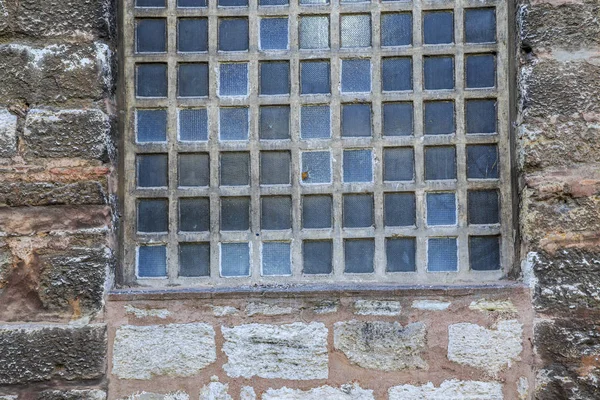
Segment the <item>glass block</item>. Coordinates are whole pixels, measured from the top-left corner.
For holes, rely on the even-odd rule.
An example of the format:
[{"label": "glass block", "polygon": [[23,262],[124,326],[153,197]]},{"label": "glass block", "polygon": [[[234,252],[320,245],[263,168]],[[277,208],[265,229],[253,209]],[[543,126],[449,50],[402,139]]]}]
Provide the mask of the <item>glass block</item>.
[{"label": "glass block", "polygon": [[496,42],[496,19],[495,10],[492,8],[483,8],[479,9],[465,9],[465,41],[468,43],[491,43]]},{"label": "glass block", "polygon": [[426,56],[424,59],[424,89],[429,90],[454,89],[454,61],[453,57]]},{"label": "glass block", "polygon": [[332,260],[333,256],[333,244],[331,240],[305,240],[303,243],[303,274],[331,274],[333,266]]},{"label": "glass block", "polygon": [[440,146],[436,147],[425,147],[425,180],[433,180],[456,179],[456,154],[455,147],[451,146]]},{"label": "glass block", "polygon": [[264,151],[260,153],[260,184],[268,185],[283,184],[291,184],[290,172],[291,156],[290,151]]},{"label": "glass block", "polygon": [[499,178],[499,162],[498,149],[496,145],[467,145],[467,178],[472,179],[495,179]]},{"label": "glass block", "polygon": [[264,18],[260,20],[260,48],[263,50],[286,50],[288,47],[288,39],[289,35],[288,28],[288,18]]},{"label": "glass block", "polygon": [[248,5],[248,0],[218,0],[218,6],[221,7],[247,7]]},{"label": "glass block", "polygon": [[410,181],[414,180],[414,151],[412,147],[405,147],[403,148],[385,148],[383,154],[384,158],[383,167],[383,177],[384,181]]},{"label": "glass block", "polygon": [[168,200],[164,199],[140,199],[138,202],[138,211],[137,209],[138,224],[137,231],[140,232],[152,233],[157,232],[168,232]]},{"label": "glass block", "polygon": [[371,104],[342,104],[342,137],[370,137],[372,134]]},{"label": "glass block", "polygon": [[458,270],[457,238],[430,238],[428,241],[428,271],[433,272],[454,271]]},{"label": "glass block", "polygon": [[328,195],[309,195],[307,196],[303,196],[302,201],[302,227],[310,229],[326,229],[332,227],[332,197]]},{"label": "glass block", "polygon": [[266,242],[262,244],[262,276],[287,276],[291,275],[291,254],[290,243],[284,242]]},{"label": "glass block", "polygon": [[249,185],[250,179],[250,153],[246,152],[222,152],[220,158],[220,184],[227,186],[240,186]]},{"label": "glass block", "polygon": [[456,225],[456,216],[457,210],[455,193],[427,193],[427,223],[429,226],[442,225]]},{"label": "glass block", "polygon": [[468,224],[495,224],[499,223],[499,196],[497,190],[468,190]]},{"label": "glass block", "polygon": [[178,187],[188,187],[209,186],[210,182],[210,159],[208,153],[179,153],[178,176]]},{"label": "glass block", "polygon": [[301,139],[308,139],[331,138],[331,131],[330,110],[329,106],[301,106]]},{"label": "glass block", "polygon": [[301,0],[299,1],[300,5],[324,5],[329,4],[329,0]]},{"label": "glass block", "polygon": [[330,64],[326,61],[307,61],[305,62],[301,62],[301,94],[329,94],[331,85],[330,82]]},{"label": "glass block", "polygon": [[452,11],[436,11],[434,12],[425,12],[423,16],[423,34],[424,44],[446,44],[454,42],[454,16]]},{"label": "glass block", "polygon": [[429,101],[424,103],[424,133],[427,135],[435,135],[452,134],[456,132],[455,125],[454,101]]},{"label": "glass block", "polygon": [[166,0],[136,0],[135,2],[135,6],[138,7],[157,7],[164,8],[166,5]]},{"label": "glass block", "polygon": [[385,13],[381,15],[381,45],[385,47],[390,46],[404,46],[412,44],[412,33],[413,25],[411,13]]},{"label": "glass block", "polygon": [[248,63],[221,63],[219,67],[219,96],[244,96],[248,95]]},{"label": "glass block", "polygon": [[371,47],[371,21],[370,14],[354,14],[352,15],[341,15],[340,32],[341,46],[342,48],[365,47]]},{"label": "glass block", "polygon": [[166,246],[141,246],[138,248],[137,271],[138,278],[148,278],[165,277],[167,276],[166,253]]},{"label": "glass block", "polygon": [[343,157],[343,178],[344,182],[370,182],[373,180],[372,161],[372,154],[371,150],[344,150]]},{"label": "glass block", "polygon": [[413,133],[413,107],[412,103],[406,102],[400,102],[396,103],[383,103],[383,136],[411,136]]},{"label": "glass block", "polygon": [[292,207],[292,200],[290,196],[267,196],[261,198],[261,229],[270,230],[282,230],[291,229]]},{"label": "glass block", "polygon": [[208,63],[180,63],[178,66],[178,97],[204,97],[208,96]]},{"label": "glass block", "polygon": [[181,109],[179,112],[179,141],[204,141],[208,140],[208,114],[206,109]]},{"label": "glass block", "polygon": [[469,239],[469,261],[471,270],[480,271],[499,270],[501,266],[500,263],[500,236],[471,236]]},{"label": "glass block", "polygon": [[178,0],[177,2],[177,6],[181,8],[190,8],[207,7],[207,0]]},{"label": "glass block", "polygon": [[466,56],[466,88],[490,88],[495,86],[496,79],[495,56],[490,54],[486,54],[482,55],[472,55]]},{"label": "glass block", "polygon": [[289,94],[290,90],[289,61],[270,61],[268,62],[260,62],[260,95],[272,95]]},{"label": "glass block", "polygon": [[210,230],[210,202],[209,198],[181,198],[179,201],[179,231],[184,232],[201,232]]},{"label": "glass block", "polygon": [[329,18],[325,16],[300,16],[299,33],[299,45],[300,49],[329,49]]},{"label": "glass block", "polygon": [[341,88],[342,92],[371,92],[371,64],[369,59],[357,59],[353,60],[345,59],[342,61]]},{"label": "glass block", "polygon": [[221,197],[221,231],[247,231],[250,227],[250,197]]},{"label": "glass block", "polygon": [[249,243],[221,243],[221,277],[227,277],[250,276],[250,258]]},{"label": "glass block", "polygon": [[139,53],[162,53],[166,52],[166,19],[151,18],[153,19],[136,19],[136,51]]},{"label": "glass block", "polygon": [[495,133],[497,129],[496,118],[497,120],[496,100],[490,99],[483,100],[466,100],[466,132],[470,134],[481,133]]},{"label": "glass block", "polygon": [[290,106],[260,106],[260,115],[259,138],[265,140],[290,139]]},{"label": "glass block", "polygon": [[302,153],[302,182],[306,184],[319,183],[331,183],[331,159],[329,151],[311,151]]},{"label": "glass block", "polygon": [[146,63],[144,64],[137,64],[136,69],[136,97],[167,97],[167,64],[157,63]]},{"label": "glass block", "polygon": [[412,60],[410,57],[399,57],[397,58],[384,58],[382,61],[382,87],[384,91],[404,91],[413,89]]},{"label": "glass block", "polygon": [[416,202],[414,193],[384,193],[384,225],[389,227],[402,226],[416,226]]},{"label": "glass block", "polygon": [[259,5],[262,6],[285,6],[289,4],[288,0],[259,0]]},{"label": "glass block", "polygon": [[388,238],[386,241],[386,253],[387,263],[386,272],[412,272],[416,271],[416,240],[413,238]]},{"label": "glass block", "polygon": [[167,127],[167,111],[162,109],[152,110],[142,110],[138,109],[136,112],[136,130],[137,142],[143,143],[146,142],[162,142],[166,141]]},{"label": "glass block", "polygon": [[168,156],[165,154],[146,154],[146,155],[137,155],[137,187],[164,187],[168,186]]},{"label": "glass block", "polygon": [[375,243],[374,239],[344,239],[344,245],[345,273],[374,273],[374,263]]},{"label": "glass block", "polygon": [[179,277],[195,277],[210,276],[210,243],[180,243],[179,248]]},{"label": "glass block", "polygon": [[230,108],[220,108],[220,117],[219,132],[221,140],[248,140],[248,131],[249,127],[248,114],[248,108],[242,107],[236,108],[235,106]]},{"label": "glass block", "polygon": [[247,51],[249,46],[248,18],[223,18],[219,20],[219,51]]},{"label": "glass block", "polygon": [[182,18],[178,20],[178,52],[204,52],[208,51],[208,18]]},{"label": "glass block", "polygon": [[374,224],[373,209],[373,195],[369,194],[345,194],[343,197],[343,228],[349,228],[372,227]]}]

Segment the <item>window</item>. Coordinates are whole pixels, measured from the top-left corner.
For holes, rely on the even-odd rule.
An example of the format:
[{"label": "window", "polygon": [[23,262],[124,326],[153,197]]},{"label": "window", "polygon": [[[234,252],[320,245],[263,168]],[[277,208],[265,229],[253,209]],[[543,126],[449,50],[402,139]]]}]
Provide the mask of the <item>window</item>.
[{"label": "window", "polygon": [[228,285],[277,282],[293,283],[346,282],[448,283],[492,281],[504,276],[512,260],[512,214],[509,158],[507,11],[503,1],[434,3],[415,1],[283,0],[127,0],[124,28],[126,129],[125,164],[124,281],[150,285]]}]

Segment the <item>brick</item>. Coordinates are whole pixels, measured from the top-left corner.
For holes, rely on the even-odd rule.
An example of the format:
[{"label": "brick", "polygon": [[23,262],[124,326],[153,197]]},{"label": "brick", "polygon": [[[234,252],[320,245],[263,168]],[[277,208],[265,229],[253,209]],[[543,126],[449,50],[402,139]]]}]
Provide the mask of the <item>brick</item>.
[{"label": "brick", "polygon": [[97,379],[103,376],[106,347],[106,327],[102,325],[89,325],[85,327],[31,326],[5,326],[0,329],[0,385],[22,384],[54,380],[88,380]]},{"label": "brick", "polygon": [[484,400],[503,400],[502,385],[497,382],[464,381],[454,380],[448,380],[442,382],[439,387],[435,387],[431,382],[421,386],[407,385],[402,385],[390,388],[389,393],[389,400],[408,400],[431,399],[442,399],[465,400],[473,399]]},{"label": "brick", "polygon": [[8,110],[0,108],[0,158],[5,157],[11,157],[15,155],[17,151],[17,137],[16,133],[17,127],[17,117],[9,112]]},{"label": "brick", "polygon": [[93,181],[68,183],[46,182],[9,182],[5,181],[0,183],[0,206],[9,206],[13,207],[28,206],[71,205],[98,205],[107,204],[106,182]]},{"label": "brick", "polygon": [[323,386],[305,391],[297,389],[291,389],[286,387],[279,389],[269,389],[262,395],[262,400],[320,400],[324,399],[347,400],[374,400],[373,391],[371,390],[362,389],[357,383],[344,385],[339,388],[335,388],[330,386]]},{"label": "brick", "polygon": [[11,235],[26,235],[45,232],[58,231],[72,232],[87,229],[107,229],[110,225],[110,219],[111,211],[108,206],[63,206],[41,207],[22,207],[16,208],[0,207],[0,230],[6,234]]}]

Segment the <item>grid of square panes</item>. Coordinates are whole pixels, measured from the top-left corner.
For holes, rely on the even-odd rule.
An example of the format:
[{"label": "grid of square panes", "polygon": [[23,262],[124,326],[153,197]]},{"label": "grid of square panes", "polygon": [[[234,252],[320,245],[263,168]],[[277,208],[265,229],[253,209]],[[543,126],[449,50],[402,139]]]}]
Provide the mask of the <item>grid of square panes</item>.
[{"label": "grid of square panes", "polygon": [[133,33],[129,45],[131,151],[128,158],[137,173],[130,181],[136,278],[197,278],[248,277],[255,281],[272,276],[289,276],[303,280],[335,277],[419,280],[402,273],[451,272],[463,279],[475,271],[493,271],[498,278],[506,261],[506,236],[499,222],[509,216],[507,156],[505,59],[506,11],[504,3],[494,1],[427,3],[387,0],[374,7],[370,3],[353,0],[130,0]]}]

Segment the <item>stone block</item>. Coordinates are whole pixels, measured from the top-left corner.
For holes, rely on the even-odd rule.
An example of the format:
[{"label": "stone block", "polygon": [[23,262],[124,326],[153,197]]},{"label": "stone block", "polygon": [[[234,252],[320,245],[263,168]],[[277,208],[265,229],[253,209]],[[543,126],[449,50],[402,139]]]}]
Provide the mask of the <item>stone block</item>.
[{"label": "stone block", "polygon": [[34,400],[107,400],[107,395],[106,391],[97,389],[90,389],[88,390],[49,390],[38,393]]},{"label": "stone block", "polygon": [[233,398],[228,392],[229,388],[229,384],[223,384],[217,381],[213,381],[207,385],[203,386],[200,392],[200,400],[233,400]]},{"label": "stone block", "polygon": [[335,388],[330,386],[323,386],[306,391],[284,387],[280,389],[269,389],[262,395],[262,400],[321,400],[325,399],[330,400],[374,400],[373,391],[371,390],[362,389],[357,383],[344,385],[339,388]]},{"label": "stone block", "polygon": [[188,394],[182,391],[178,391],[172,393],[162,394],[146,392],[142,392],[134,394],[121,400],[191,400]]},{"label": "stone block", "polygon": [[276,303],[254,302],[249,302],[246,307],[245,311],[248,316],[259,315],[265,315],[270,316],[291,314],[298,310],[292,307]]},{"label": "stone block", "polygon": [[388,371],[398,371],[406,369],[427,369],[427,364],[422,356],[426,348],[426,329],[424,324],[420,322],[410,324],[403,328],[398,322],[385,322],[381,321],[367,322],[354,320],[346,322],[337,322],[334,326],[334,345],[335,349],[344,353],[351,362],[364,368]]},{"label": "stone block", "polygon": [[360,315],[392,316],[400,315],[401,309],[401,305],[399,301],[370,300],[358,300],[354,302],[354,310],[355,314]]},{"label": "stone block", "polygon": [[0,183],[0,206],[20,207],[25,206],[70,205],[79,205],[92,204],[96,205],[107,204],[108,198],[106,191],[106,182],[94,181],[66,183],[48,182],[11,182],[5,181]]},{"label": "stone block", "polygon": [[59,326],[6,325],[0,328],[0,385],[9,385],[48,381],[63,380],[69,381],[98,379],[104,375],[104,364],[106,349],[106,326],[97,324],[83,327]]},{"label": "stone block", "polygon": [[484,312],[510,313],[517,313],[517,310],[512,301],[508,300],[497,300],[479,299],[479,300],[471,302],[468,309]]},{"label": "stone block", "polygon": [[17,127],[17,117],[9,112],[8,110],[0,108],[0,158],[5,158],[15,156],[17,151],[17,137],[16,133]]},{"label": "stone block", "polygon": [[223,367],[228,376],[250,378],[256,376],[263,378],[274,379],[278,378],[299,380],[326,379],[328,375],[328,357],[327,342],[328,330],[323,323],[312,322],[308,324],[297,322],[289,324],[281,325],[251,324],[230,327],[222,327],[222,331],[225,342],[222,349],[229,359]]},{"label": "stone block", "polygon": [[133,379],[148,380],[155,376],[187,377],[195,375],[216,360],[215,332],[212,326],[202,323],[190,323],[188,324],[177,324],[142,326],[125,325],[117,329],[113,346],[112,374],[121,379]]},{"label": "stone block", "polygon": [[389,395],[389,400],[410,400],[433,399],[472,400],[503,400],[502,385],[497,382],[464,381],[454,380],[448,380],[442,382],[439,387],[435,387],[431,382],[421,386],[407,385],[402,385],[390,388],[388,393]]},{"label": "stone block", "polygon": [[134,315],[137,319],[150,318],[154,318],[165,319],[170,316],[171,312],[167,309],[149,308],[139,308],[128,304],[124,306],[126,314]]},{"label": "stone block", "polygon": [[468,323],[451,324],[448,329],[448,359],[459,364],[468,365],[482,370],[494,376],[503,369],[511,366],[514,361],[520,360],[520,355],[523,349],[523,333],[522,324],[515,320],[498,321],[496,329],[487,329],[479,325]]},{"label": "stone block", "polygon": [[451,304],[450,302],[441,301],[433,300],[415,300],[412,304],[412,308],[428,311],[443,311],[448,309]]}]

